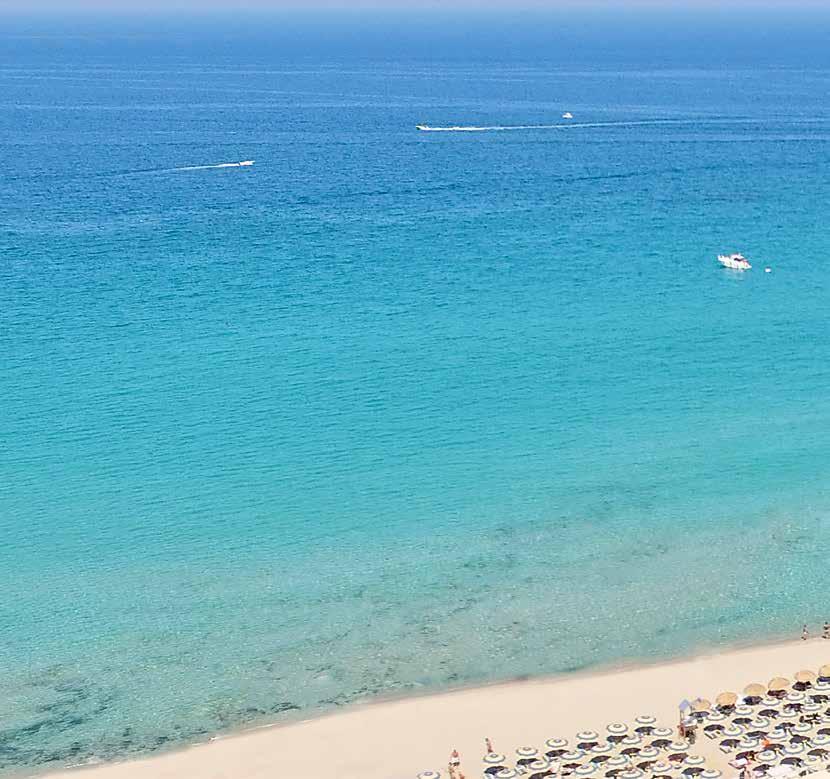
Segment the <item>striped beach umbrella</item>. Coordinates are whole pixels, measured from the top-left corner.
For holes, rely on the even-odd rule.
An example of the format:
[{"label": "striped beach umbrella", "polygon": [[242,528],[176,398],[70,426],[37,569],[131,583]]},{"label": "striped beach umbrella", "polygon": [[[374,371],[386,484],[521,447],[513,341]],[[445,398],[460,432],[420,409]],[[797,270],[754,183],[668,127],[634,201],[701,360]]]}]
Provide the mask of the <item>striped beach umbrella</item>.
[{"label": "striped beach umbrella", "polygon": [[490,765],[504,765],[506,761],[505,756],[499,753],[490,753],[485,755],[483,759],[484,762]]},{"label": "striped beach umbrella", "polygon": [[495,779],[516,779],[520,776],[514,769],[507,767],[509,768],[503,768],[491,776]]},{"label": "striped beach umbrella", "polygon": [[733,717],[737,716],[750,717],[754,716],[754,711],[752,707],[745,705],[740,705],[735,707],[733,714]]},{"label": "striped beach umbrella", "polygon": [[588,763],[590,764],[581,765],[577,766],[574,771],[574,774],[581,777],[590,776],[594,773],[596,769],[595,765]]},{"label": "striped beach umbrella", "polygon": [[622,772],[618,775],[620,779],[643,779],[644,773],[638,769],[632,768]]},{"label": "striped beach umbrella", "polygon": [[635,734],[630,734],[624,737],[623,737],[620,743],[624,746],[638,746],[642,743],[642,739],[639,735]]},{"label": "striped beach umbrella", "polygon": [[778,698],[769,695],[765,695],[760,702],[761,705],[775,708],[779,706],[780,702]]},{"label": "striped beach umbrella", "polygon": [[609,724],[606,728],[609,741],[619,741],[628,731],[628,725],[617,722]]},{"label": "striped beach umbrella", "polygon": [[767,750],[763,750],[756,755],[759,762],[763,763],[772,764],[777,760],[777,756],[775,752],[769,749],[765,749]]},{"label": "striped beach umbrella", "polygon": [[664,760],[660,760],[652,764],[651,771],[654,776],[661,775],[670,775],[676,768],[670,763]]},{"label": "striped beach umbrella", "polygon": [[808,701],[802,705],[801,709],[803,714],[817,714],[823,711],[823,707],[820,703],[812,701]]},{"label": "striped beach umbrella", "polygon": [[526,765],[526,767],[531,773],[535,773],[547,771],[550,766],[550,762],[547,758],[541,757]]},{"label": "striped beach umbrella", "polygon": [[417,775],[417,779],[440,779],[440,773],[436,771],[429,770],[421,772]]},{"label": "striped beach umbrella", "polygon": [[743,750],[750,750],[757,749],[759,745],[758,739],[750,738],[745,738],[740,740],[738,747]]},{"label": "striped beach umbrella", "polygon": [[684,760],[684,765],[695,766],[701,766],[705,764],[706,760],[702,756],[696,755],[688,755]]},{"label": "striped beach umbrella", "polygon": [[720,779],[722,775],[721,771],[716,769],[706,768],[700,775],[700,779]]},{"label": "striped beach umbrella", "polygon": [[806,696],[803,692],[795,691],[791,691],[787,693],[785,698],[786,702],[793,703],[802,703],[806,700]]},{"label": "striped beach umbrella", "polygon": [[673,736],[673,732],[670,728],[660,727],[656,727],[651,735],[662,738],[667,738]]},{"label": "striped beach umbrella", "polygon": [[707,718],[709,723],[715,723],[727,721],[728,719],[727,715],[722,712],[718,711],[712,711]]},{"label": "striped beach umbrella", "polygon": [[811,733],[813,729],[809,724],[805,723],[795,723],[790,729],[791,734],[805,735]]},{"label": "striped beach umbrella", "polygon": [[568,741],[566,739],[558,738],[550,738],[545,742],[546,746],[552,750],[562,749],[566,749],[568,745]]},{"label": "striped beach umbrella", "polygon": [[786,745],[782,750],[782,754],[786,756],[798,756],[804,753],[805,749],[804,744],[791,744]]},{"label": "striped beach umbrella", "polygon": [[583,758],[585,753],[580,750],[571,750],[564,753],[560,756],[560,760],[564,766],[565,765],[578,764]]},{"label": "striped beach umbrella", "polygon": [[597,732],[589,730],[584,730],[576,734],[576,739],[578,743],[591,744],[598,743],[599,737]]},{"label": "striped beach umbrella", "polygon": [[600,742],[591,748],[590,752],[595,755],[604,755],[612,752],[614,748],[613,745],[608,742]]},{"label": "striped beach umbrella", "polygon": [[830,692],[830,680],[824,679],[819,678],[817,682],[814,684],[813,689],[814,692]]},{"label": "striped beach umbrella", "polygon": [[748,728],[756,730],[764,730],[770,727],[770,723],[769,720],[761,717],[754,717],[748,724]]},{"label": "striped beach umbrella", "polygon": [[655,748],[650,746],[646,746],[640,750],[637,759],[646,761],[657,760],[660,754],[659,750]]},{"label": "striped beach umbrella", "polygon": [[684,759],[688,753],[689,746],[688,742],[680,741],[673,741],[668,745],[667,750],[670,757]]},{"label": "striped beach umbrella", "polygon": [[830,736],[823,734],[818,734],[811,739],[812,746],[817,747],[826,747],[830,746]]},{"label": "striped beach umbrella", "polygon": [[735,724],[731,724],[726,726],[722,732],[722,735],[726,737],[734,738],[742,736],[744,732],[743,728]]},{"label": "striped beach umbrella", "polygon": [[537,749],[533,747],[529,746],[523,746],[516,749],[516,753],[520,760],[531,760],[537,758],[539,754]]}]

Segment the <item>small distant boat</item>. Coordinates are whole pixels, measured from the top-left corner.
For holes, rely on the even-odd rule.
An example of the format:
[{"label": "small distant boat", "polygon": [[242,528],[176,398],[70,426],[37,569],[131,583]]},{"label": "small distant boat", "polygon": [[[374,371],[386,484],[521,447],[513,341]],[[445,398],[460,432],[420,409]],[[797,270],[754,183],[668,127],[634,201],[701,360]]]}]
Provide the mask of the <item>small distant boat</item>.
[{"label": "small distant boat", "polygon": [[723,267],[731,269],[743,271],[751,269],[752,265],[740,252],[728,255],[718,255],[717,260]]},{"label": "small distant boat", "polygon": [[416,129],[422,131],[427,131],[431,129],[428,125],[418,124],[417,126],[416,124]]},{"label": "small distant boat", "polygon": [[251,166],[254,164],[254,160],[243,160],[245,161],[241,161],[237,164],[240,166]]},{"label": "small distant boat", "polygon": [[562,116],[563,119],[567,119],[569,120],[574,118],[572,113],[570,112],[565,112]]}]

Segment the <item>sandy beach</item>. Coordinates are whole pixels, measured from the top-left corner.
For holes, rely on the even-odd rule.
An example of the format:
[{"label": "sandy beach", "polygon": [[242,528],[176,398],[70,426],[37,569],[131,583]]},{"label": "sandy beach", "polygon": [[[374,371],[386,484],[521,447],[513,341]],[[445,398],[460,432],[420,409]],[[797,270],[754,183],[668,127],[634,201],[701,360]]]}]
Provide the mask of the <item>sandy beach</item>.
[{"label": "sandy beach", "polygon": [[[571,738],[580,729],[602,730],[611,721],[631,721],[639,714],[653,714],[662,726],[675,726],[679,701],[700,696],[713,697],[723,690],[739,691],[750,682],[765,683],[776,675],[790,676],[800,669],[815,669],[830,661],[830,641],[813,639],[706,653],[677,661],[536,680],[520,681],[354,707],[332,715],[230,735],[183,750],[134,761],[70,770],[51,775],[57,779],[182,779],[271,779],[275,776],[314,779],[325,776],[340,779],[411,779],[424,769],[444,770],[453,747],[461,753],[461,768],[469,779],[481,776],[485,737],[491,738],[496,749],[510,756],[519,745],[542,746],[546,738],[557,737]],[[729,768],[712,743],[702,738],[694,749],[724,771]]]}]

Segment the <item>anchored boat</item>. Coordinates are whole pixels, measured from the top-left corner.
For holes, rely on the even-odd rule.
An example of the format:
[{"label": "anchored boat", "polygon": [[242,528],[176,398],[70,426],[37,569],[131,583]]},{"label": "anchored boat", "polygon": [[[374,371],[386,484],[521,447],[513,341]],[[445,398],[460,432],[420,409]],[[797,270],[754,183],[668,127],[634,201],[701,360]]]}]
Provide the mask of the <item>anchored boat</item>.
[{"label": "anchored boat", "polygon": [[743,271],[751,269],[751,264],[742,254],[738,253],[727,255],[720,255],[716,258],[722,266],[726,268]]}]

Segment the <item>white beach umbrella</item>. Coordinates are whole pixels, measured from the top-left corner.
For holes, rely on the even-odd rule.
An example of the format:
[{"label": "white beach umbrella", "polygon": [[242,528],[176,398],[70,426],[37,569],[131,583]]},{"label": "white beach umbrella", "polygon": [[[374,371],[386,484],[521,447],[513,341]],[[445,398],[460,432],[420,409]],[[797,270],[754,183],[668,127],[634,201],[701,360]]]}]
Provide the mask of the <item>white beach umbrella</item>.
[{"label": "white beach umbrella", "polygon": [[541,757],[527,764],[527,769],[533,773],[542,772],[548,770],[550,766],[550,762],[547,758]]},{"label": "white beach umbrella", "polygon": [[638,725],[647,727],[656,725],[656,718],[650,715],[640,715],[635,718],[635,723]]},{"label": "white beach umbrella", "polygon": [[499,753],[489,753],[483,757],[483,761],[490,765],[503,765],[506,761],[505,756]]},{"label": "white beach umbrella", "polygon": [[721,771],[715,769],[707,768],[700,773],[700,779],[720,779],[722,775]]},{"label": "white beach umbrella", "polygon": [[786,696],[785,701],[792,703],[801,703],[805,701],[806,697],[803,692],[795,691],[790,691]]},{"label": "white beach umbrella", "polygon": [[827,693],[830,692],[830,681],[824,679],[820,679],[813,687],[813,692],[823,692]]},{"label": "white beach umbrella", "polygon": [[613,751],[614,748],[613,745],[607,742],[601,742],[592,747],[590,751],[592,754],[601,755],[607,754]]},{"label": "white beach umbrella", "polygon": [[757,730],[764,730],[770,727],[770,723],[769,720],[762,717],[754,717],[748,724],[748,729]]},{"label": "white beach umbrella", "polygon": [[630,766],[630,761],[624,756],[620,755],[616,755],[608,760],[605,764],[605,768],[624,768]]},{"label": "white beach umbrella", "polygon": [[830,736],[823,734],[818,734],[811,739],[812,746],[817,747],[826,747],[830,746]]},{"label": "white beach umbrella", "polygon": [[638,760],[657,760],[660,754],[659,750],[650,746],[642,748],[637,757]]},{"label": "white beach umbrella", "polygon": [[795,723],[790,729],[791,734],[805,735],[810,733],[813,731],[813,727],[806,723]]},{"label": "white beach umbrella", "polygon": [[684,759],[684,764],[690,766],[701,766],[705,764],[706,760],[702,756],[696,755],[689,755]]},{"label": "white beach umbrella", "polygon": [[585,753],[580,750],[571,750],[564,753],[560,756],[560,760],[564,766],[564,764],[572,764],[580,762],[583,758]]},{"label": "white beach umbrella", "polygon": [[436,771],[429,770],[421,772],[417,775],[417,779],[440,779],[440,773]]},{"label": "white beach umbrella", "polygon": [[816,714],[822,711],[824,707],[819,703],[811,701],[802,704],[802,712],[806,714]]},{"label": "white beach umbrella", "polygon": [[727,715],[719,711],[712,711],[707,718],[710,723],[714,723],[723,722],[729,719],[728,718]]},{"label": "white beach umbrella", "polygon": [[722,732],[722,735],[728,737],[739,737],[743,735],[744,731],[742,727],[732,724],[726,726]]},{"label": "white beach umbrella", "polygon": [[606,729],[609,734],[616,736],[621,736],[625,735],[628,731],[628,727],[626,724],[618,722],[608,724]]},{"label": "white beach umbrella", "polygon": [[655,776],[659,774],[665,775],[670,774],[675,770],[675,767],[670,763],[664,760],[660,760],[651,765],[651,773]]},{"label": "white beach umbrella", "polygon": [[630,734],[622,738],[620,742],[622,746],[637,746],[642,744],[642,739],[639,735],[635,734]]},{"label": "white beach umbrella", "polygon": [[597,743],[599,739],[598,733],[594,731],[588,730],[584,730],[576,734],[576,739],[578,743]]},{"label": "white beach umbrella", "polygon": [[618,775],[620,779],[643,779],[644,775],[643,772],[636,768],[632,768],[622,772]]},{"label": "white beach umbrella", "polygon": [[516,749],[516,753],[518,757],[522,760],[535,759],[539,756],[538,750],[533,747],[529,746],[523,746]]},{"label": "white beach umbrella", "polygon": [[805,750],[804,744],[788,744],[783,748],[782,753],[786,756],[797,756],[803,754]]},{"label": "white beach umbrella", "polygon": [[757,758],[759,762],[766,763],[773,763],[777,760],[777,756],[775,752],[769,749],[767,749],[757,753]]},{"label": "white beach umbrella", "polygon": [[581,777],[584,776],[590,776],[595,772],[596,768],[593,764],[588,764],[584,765],[580,765],[574,770],[574,774]]},{"label": "white beach umbrella", "polygon": [[761,706],[767,706],[775,708],[780,706],[780,700],[777,698],[769,695],[765,695],[760,701]]},{"label": "white beach umbrella", "polygon": [[748,716],[750,717],[754,716],[754,711],[752,707],[745,705],[739,705],[734,708],[733,716],[740,716],[744,717]]},{"label": "white beach umbrella", "polygon": [[652,736],[663,738],[668,738],[673,735],[673,731],[669,728],[662,727],[658,727],[653,730]]},{"label": "white beach umbrella", "polygon": [[514,769],[510,768],[504,768],[492,775],[496,779],[516,779],[519,775]]},{"label": "white beach umbrella", "polygon": [[745,738],[740,741],[738,745],[739,749],[744,750],[750,750],[757,749],[759,745],[759,740],[752,738]]},{"label": "white beach umbrella", "polygon": [[566,749],[568,745],[568,741],[566,739],[556,738],[549,738],[545,743],[547,747],[554,750],[557,749]]}]

